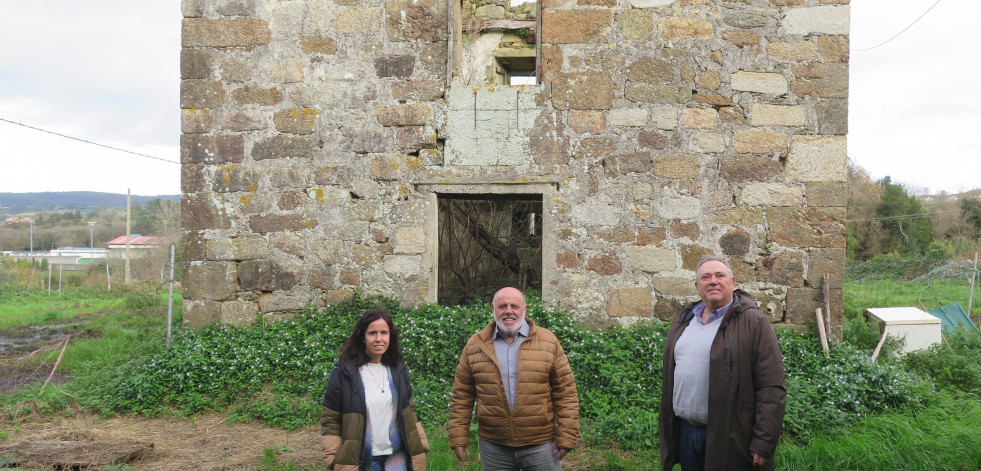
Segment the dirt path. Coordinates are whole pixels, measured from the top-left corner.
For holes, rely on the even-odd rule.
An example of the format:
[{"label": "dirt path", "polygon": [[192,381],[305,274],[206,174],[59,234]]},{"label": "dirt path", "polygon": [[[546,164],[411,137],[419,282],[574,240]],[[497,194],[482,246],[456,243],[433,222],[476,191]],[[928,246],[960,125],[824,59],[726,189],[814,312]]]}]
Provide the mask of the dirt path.
[{"label": "dirt path", "polygon": [[11,448],[41,441],[63,440],[104,442],[133,441],[153,443],[153,450],[141,458],[127,464],[134,470],[233,470],[262,468],[264,448],[275,447],[277,461],[283,465],[291,462],[301,468],[314,469],[320,465],[319,445],[316,439],[317,430],[312,426],[294,432],[265,428],[255,424],[229,424],[219,415],[202,415],[193,419],[177,418],[152,419],[128,417],[101,419],[90,417],[44,417],[14,426],[7,424],[0,426],[0,431],[7,431],[7,439],[0,439],[0,457],[8,455]]}]

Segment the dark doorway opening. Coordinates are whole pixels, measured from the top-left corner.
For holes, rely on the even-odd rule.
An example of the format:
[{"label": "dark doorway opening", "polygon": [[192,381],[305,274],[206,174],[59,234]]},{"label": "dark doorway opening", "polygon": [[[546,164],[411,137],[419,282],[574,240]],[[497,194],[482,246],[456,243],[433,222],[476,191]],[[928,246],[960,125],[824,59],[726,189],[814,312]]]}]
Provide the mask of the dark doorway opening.
[{"label": "dark doorway opening", "polygon": [[438,244],[438,302],[443,305],[463,304],[476,299],[489,302],[494,292],[502,287],[511,286],[524,290],[529,288],[538,290],[542,289],[542,194],[443,194],[438,196],[439,227]]}]

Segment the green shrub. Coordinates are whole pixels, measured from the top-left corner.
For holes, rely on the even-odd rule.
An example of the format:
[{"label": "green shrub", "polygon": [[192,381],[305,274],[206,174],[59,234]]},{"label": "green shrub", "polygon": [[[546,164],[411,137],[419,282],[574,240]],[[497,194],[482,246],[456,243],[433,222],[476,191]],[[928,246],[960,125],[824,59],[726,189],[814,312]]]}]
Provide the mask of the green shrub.
[{"label": "green shrub", "polygon": [[928,377],[941,389],[963,391],[981,398],[981,330],[975,329],[961,329],[957,331],[945,334],[945,341],[935,345],[929,349],[911,352],[903,357],[903,362],[908,369]]},{"label": "green shrub", "polygon": [[818,432],[832,428],[850,425],[866,417],[887,411],[922,406],[932,395],[932,384],[908,373],[898,365],[883,359],[876,363],[869,363],[870,354],[846,343],[835,343],[826,357],[818,341],[813,335],[778,331],[787,377],[787,411],[784,422],[784,431],[789,437],[806,442]]}]

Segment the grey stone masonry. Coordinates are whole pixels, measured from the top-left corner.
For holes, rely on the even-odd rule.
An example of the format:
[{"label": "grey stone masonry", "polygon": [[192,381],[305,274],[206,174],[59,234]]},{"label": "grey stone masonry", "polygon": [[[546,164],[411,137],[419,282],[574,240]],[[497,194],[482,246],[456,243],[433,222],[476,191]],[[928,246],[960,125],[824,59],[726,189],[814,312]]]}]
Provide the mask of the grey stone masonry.
[{"label": "grey stone masonry", "polygon": [[[441,195],[541,195],[541,255],[542,299],[593,325],[629,324],[643,318],[671,318],[679,307],[694,299],[694,266],[700,256],[713,253],[731,261],[740,287],[756,296],[773,324],[807,326],[823,303],[823,283],[828,279],[833,320],[840,326],[845,244],[849,15],[848,0],[616,0],[542,1],[534,37],[539,84],[467,86],[453,64],[460,59],[460,19],[440,0],[183,0],[180,75],[184,319],[195,328],[214,322],[245,324],[349,299],[357,293],[391,296],[410,306],[437,300]],[[482,21],[498,21],[501,2],[480,2]]]}]

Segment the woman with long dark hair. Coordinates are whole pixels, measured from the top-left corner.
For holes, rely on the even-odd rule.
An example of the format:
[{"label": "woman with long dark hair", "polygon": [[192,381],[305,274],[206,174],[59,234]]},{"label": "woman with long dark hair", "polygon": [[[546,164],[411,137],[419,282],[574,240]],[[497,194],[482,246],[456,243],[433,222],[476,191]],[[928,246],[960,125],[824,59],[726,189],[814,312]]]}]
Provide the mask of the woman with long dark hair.
[{"label": "woman with long dark hair", "polygon": [[381,309],[368,309],[356,323],[352,333],[341,349],[338,361],[330,376],[322,402],[321,427],[320,436],[327,468],[338,471],[424,471],[426,467],[425,454],[429,448],[428,440],[417,415],[407,370],[398,342],[398,332],[389,312]]}]

